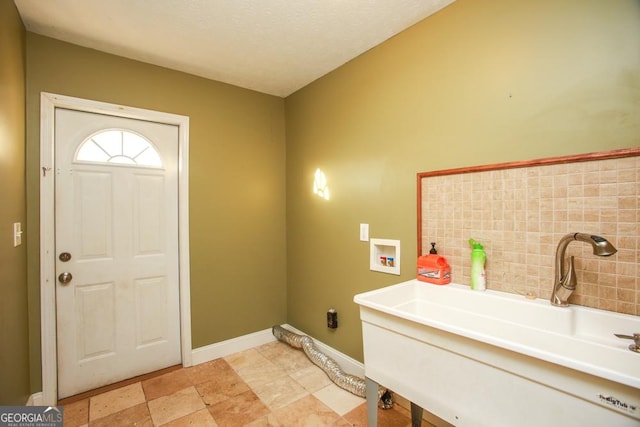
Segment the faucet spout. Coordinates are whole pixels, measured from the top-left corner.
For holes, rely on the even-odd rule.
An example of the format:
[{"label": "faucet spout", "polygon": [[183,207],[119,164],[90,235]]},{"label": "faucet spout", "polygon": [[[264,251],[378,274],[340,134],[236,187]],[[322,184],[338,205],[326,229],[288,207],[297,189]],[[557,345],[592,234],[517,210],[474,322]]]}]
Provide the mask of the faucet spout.
[{"label": "faucet spout", "polygon": [[588,243],[592,245],[593,249],[593,254],[600,256],[610,256],[616,253],[617,250],[609,241],[602,237],[597,235],[592,235],[584,233],[574,233],[574,239],[580,241]]},{"label": "faucet spout", "polygon": [[554,291],[551,298],[551,304],[558,306],[568,306],[567,300],[576,288],[577,284],[577,280],[575,275],[574,258],[575,257],[571,256],[569,258],[567,271],[554,286]]},{"label": "faucet spout", "polygon": [[567,247],[571,242],[576,240],[591,244],[593,248],[594,255],[603,256],[611,256],[617,252],[616,248],[607,240],[600,236],[583,233],[570,233],[561,238],[556,249],[555,264],[555,278],[553,291],[550,300],[552,305],[565,307],[569,305],[567,301],[569,297],[575,289],[577,284],[575,273],[574,260],[573,256],[569,257],[567,270],[565,273],[564,260]]}]

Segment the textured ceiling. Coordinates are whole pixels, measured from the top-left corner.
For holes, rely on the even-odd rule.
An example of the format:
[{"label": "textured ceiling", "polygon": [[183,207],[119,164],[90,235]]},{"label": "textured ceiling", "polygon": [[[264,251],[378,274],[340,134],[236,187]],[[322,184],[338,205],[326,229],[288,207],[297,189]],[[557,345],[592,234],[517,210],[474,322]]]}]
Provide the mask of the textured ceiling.
[{"label": "textured ceiling", "polygon": [[197,75],[254,90],[283,97],[290,94],[446,6],[455,0],[14,0],[27,29],[33,32],[79,45]]}]

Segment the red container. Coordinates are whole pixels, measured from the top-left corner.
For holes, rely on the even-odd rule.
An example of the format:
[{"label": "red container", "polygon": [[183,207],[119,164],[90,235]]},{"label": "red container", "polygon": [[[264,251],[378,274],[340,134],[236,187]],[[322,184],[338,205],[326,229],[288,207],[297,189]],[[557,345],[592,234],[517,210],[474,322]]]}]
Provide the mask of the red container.
[{"label": "red container", "polygon": [[419,256],[417,264],[417,278],[418,280],[434,284],[441,285],[447,284],[451,282],[451,272],[450,267],[445,258],[436,254],[430,254],[425,256]]}]

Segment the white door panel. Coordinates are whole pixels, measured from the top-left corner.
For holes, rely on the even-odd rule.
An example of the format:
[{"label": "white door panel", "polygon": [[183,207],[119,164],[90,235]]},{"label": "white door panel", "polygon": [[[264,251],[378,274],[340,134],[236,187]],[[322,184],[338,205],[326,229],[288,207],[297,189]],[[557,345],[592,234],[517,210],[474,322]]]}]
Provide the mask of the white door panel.
[{"label": "white door panel", "polygon": [[114,283],[87,284],[75,287],[75,315],[71,319],[75,325],[66,325],[65,329],[76,329],[77,334],[76,349],[76,355],[78,363],[86,363],[94,359],[107,356],[111,356],[116,352],[115,341],[115,336]]},{"label": "white door panel", "polygon": [[[71,253],[71,259],[66,262],[56,258],[56,275],[69,271],[74,278],[67,284],[57,282],[56,287],[58,357],[58,396],[62,398],[181,362],[180,339],[178,245],[178,181],[177,176],[178,130],[176,126],[64,109],[56,109],[55,146],[56,179],[55,183],[56,257],[62,252]],[[125,129],[143,136],[152,142],[162,161],[162,167],[142,167],[134,165],[94,163],[73,161],[78,147],[87,137],[103,129]]]}]

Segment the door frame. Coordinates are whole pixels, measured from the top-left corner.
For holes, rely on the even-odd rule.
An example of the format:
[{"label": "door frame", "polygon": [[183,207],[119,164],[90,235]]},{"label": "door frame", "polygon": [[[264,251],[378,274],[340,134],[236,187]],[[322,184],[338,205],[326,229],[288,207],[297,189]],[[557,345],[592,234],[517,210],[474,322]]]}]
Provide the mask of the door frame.
[{"label": "door frame", "polygon": [[40,209],[40,292],[41,314],[42,400],[44,405],[56,405],[58,393],[57,378],[56,288],[55,267],[55,179],[54,145],[55,141],[55,108],[63,108],[133,119],[143,120],[178,126],[178,235],[179,295],[181,350],[182,365],[187,367],[192,365],[191,321],[190,304],[189,210],[189,117],[167,113],[42,92],[40,99]]}]

